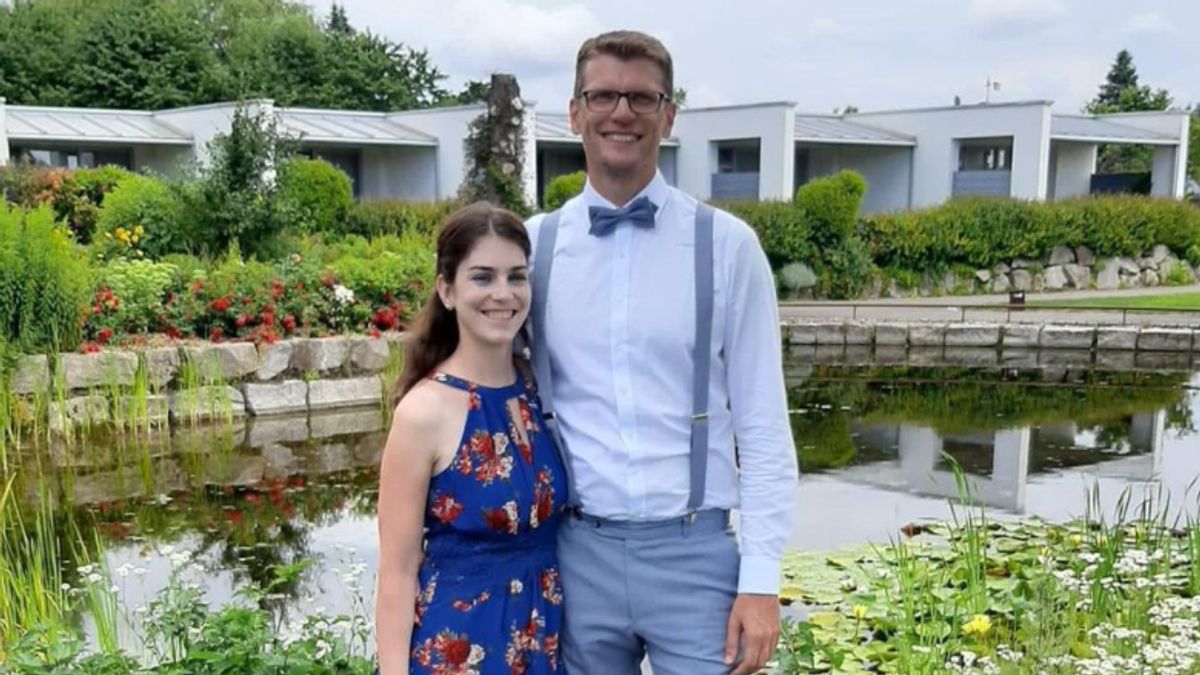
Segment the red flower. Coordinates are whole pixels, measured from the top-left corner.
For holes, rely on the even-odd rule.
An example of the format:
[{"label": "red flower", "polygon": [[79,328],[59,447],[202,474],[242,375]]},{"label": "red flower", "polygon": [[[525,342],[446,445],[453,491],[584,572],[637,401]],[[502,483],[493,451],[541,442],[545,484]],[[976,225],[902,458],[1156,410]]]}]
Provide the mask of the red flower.
[{"label": "red flower", "polygon": [[325,287],[331,288],[335,285],[336,281],[334,275],[327,274],[322,277],[322,282]]},{"label": "red flower", "polygon": [[371,337],[375,339],[379,339],[382,335],[382,333],[377,329],[372,329],[371,334],[370,332]]},{"label": "red flower", "polygon": [[100,331],[97,335],[97,341],[102,344],[107,343],[109,339],[113,336],[114,332],[112,328],[106,327]]},{"label": "red flower", "polygon": [[372,322],[379,330],[388,330],[394,328],[398,321],[395,311],[389,307],[382,307],[375,312],[372,318]]},{"label": "red flower", "polygon": [[272,282],[270,294],[272,299],[279,300],[284,294],[285,290],[285,286],[281,280],[276,279]]},{"label": "red flower", "polygon": [[432,514],[442,523],[449,523],[457,519],[462,512],[464,507],[463,504],[459,503],[450,495],[439,495],[435,499],[431,509]]},{"label": "red flower", "polygon": [[509,501],[502,508],[485,509],[483,516],[486,525],[491,529],[498,532],[502,532],[514,535],[518,533],[519,523],[516,512],[517,508],[515,501]]},{"label": "red flower", "polygon": [[224,312],[228,310],[231,304],[230,298],[227,296],[223,296],[218,298],[210,303],[210,309],[215,312]]},{"label": "red flower", "polygon": [[235,326],[240,329],[243,328],[253,320],[253,318],[250,314],[243,313],[236,318],[234,322]]},{"label": "red flower", "polygon": [[223,336],[223,328],[216,326],[218,327],[213,327],[210,333],[210,340],[214,342],[219,342]]},{"label": "red flower", "polygon": [[183,336],[181,332],[177,327],[173,325],[168,325],[164,331],[167,336],[175,339],[179,339]]},{"label": "red flower", "polygon": [[294,332],[296,329],[296,320],[293,315],[289,314],[284,317],[282,321],[283,328],[288,332]]},{"label": "red flower", "polygon": [[444,645],[443,656],[448,664],[459,666],[466,663],[469,658],[471,647],[470,642],[466,639],[457,638],[447,640]]}]

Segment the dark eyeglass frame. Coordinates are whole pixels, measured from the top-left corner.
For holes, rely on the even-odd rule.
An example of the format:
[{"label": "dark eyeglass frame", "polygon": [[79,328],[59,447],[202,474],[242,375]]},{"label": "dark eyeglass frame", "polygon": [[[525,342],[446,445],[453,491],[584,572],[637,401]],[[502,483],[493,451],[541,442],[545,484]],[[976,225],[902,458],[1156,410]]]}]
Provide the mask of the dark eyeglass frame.
[{"label": "dark eyeglass frame", "polygon": [[[670,98],[667,94],[660,92],[632,91],[620,91],[608,89],[582,90],[580,97],[589,111],[596,113],[612,113],[619,107],[621,99],[625,100],[631,112],[641,115],[649,115],[657,113],[662,110],[664,103],[670,102]],[[654,101],[652,108],[642,109],[642,102],[635,105],[633,96],[650,94],[654,93],[657,97]],[[598,94],[612,94],[616,97],[610,106],[598,105],[593,96]]]}]

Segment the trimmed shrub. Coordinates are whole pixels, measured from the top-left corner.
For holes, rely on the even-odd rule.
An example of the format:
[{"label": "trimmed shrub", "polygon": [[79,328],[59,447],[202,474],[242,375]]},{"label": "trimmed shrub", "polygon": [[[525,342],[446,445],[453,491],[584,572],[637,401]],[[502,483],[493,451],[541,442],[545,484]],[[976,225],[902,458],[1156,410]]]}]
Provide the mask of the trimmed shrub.
[{"label": "trimmed shrub", "polygon": [[106,258],[147,256],[157,259],[169,253],[183,251],[186,247],[186,238],[179,228],[180,204],[178,197],[168,184],[158,179],[145,176],[130,176],[119,183],[106,198],[97,220],[95,249]]},{"label": "trimmed shrub", "polygon": [[357,235],[370,238],[385,235],[401,235],[408,232],[412,232],[424,235],[435,233],[442,223],[449,215],[462,206],[458,200],[447,200],[435,202],[415,202],[391,199],[374,199],[356,202],[350,208],[344,226],[340,233]]},{"label": "trimmed shrub", "polygon": [[46,203],[53,208],[56,218],[67,224],[78,241],[85,244],[91,241],[98,214],[107,194],[120,182],[134,174],[117,166],[70,170],[63,168],[16,164],[5,169],[3,180],[5,197],[21,207],[33,208]]},{"label": "trimmed shrub", "polygon": [[586,173],[581,171],[557,176],[546,185],[543,196],[543,207],[546,212],[557,210],[568,200],[582,192],[587,178]]},{"label": "trimmed shrub", "polygon": [[0,203],[0,340],[13,343],[25,351],[73,349],[79,344],[89,284],[89,271],[86,259],[72,241],[69,232],[56,222],[48,205],[30,211]]},{"label": "trimmed shrub", "polygon": [[862,175],[853,171],[842,171],[834,175],[813,180],[799,187],[795,196],[795,203],[809,224],[812,238],[820,244],[839,244],[852,236],[860,207],[867,188],[866,182]]},{"label": "trimmed shrub", "polygon": [[293,226],[302,233],[337,231],[345,219],[352,203],[352,187],[349,177],[342,171],[326,161],[319,159],[294,158],[281,165],[278,178],[278,187],[281,204]]},{"label": "trimmed shrub", "polygon": [[[98,333],[106,328],[123,333],[146,333],[159,328],[165,296],[174,281],[178,270],[174,265],[146,260],[118,260],[107,263],[97,270],[89,328],[93,339],[102,338]],[[106,342],[108,337],[98,340]]]},{"label": "trimmed shrub", "polygon": [[810,261],[816,253],[809,222],[803,213],[793,203],[780,201],[739,201],[714,204],[742,219],[754,229],[773,269],[778,270],[788,263]]},{"label": "trimmed shrub", "polygon": [[861,220],[858,232],[878,265],[913,270],[943,270],[956,263],[984,269],[1016,258],[1043,259],[1056,245],[1086,246],[1099,256],[1139,256],[1161,243],[1184,255],[1200,242],[1200,209],[1183,202],[1134,196],[1096,196],[1045,204],[1002,198],[957,198],[937,207],[895,214],[868,216]]}]

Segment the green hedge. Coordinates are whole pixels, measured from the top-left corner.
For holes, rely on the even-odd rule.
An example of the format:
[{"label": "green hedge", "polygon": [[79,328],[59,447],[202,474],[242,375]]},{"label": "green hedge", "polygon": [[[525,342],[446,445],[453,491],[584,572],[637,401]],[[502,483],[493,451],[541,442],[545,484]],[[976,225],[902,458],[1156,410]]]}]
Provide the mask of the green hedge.
[{"label": "green hedge", "polygon": [[982,269],[1018,258],[1038,259],[1048,255],[1054,246],[1087,246],[1098,256],[1140,256],[1160,243],[1200,264],[1200,208],[1180,201],[1133,196],[1105,196],[1073,199],[1046,204],[1001,198],[957,198],[937,207],[901,213],[863,217],[857,230],[875,262],[881,266],[913,270],[945,269],[956,263]]},{"label": "green hedge", "polygon": [[350,207],[344,226],[338,233],[373,237],[385,235],[400,235],[409,232],[425,235],[434,234],[444,219],[463,205],[455,199],[436,202],[416,202],[392,199],[372,199],[358,201]]},{"label": "green hedge", "polygon": [[[168,254],[187,250],[188,240],[180,225],[180,200],[169,184],[157,178],[134,175],[123,179],[107,196],[97,218],[95,249],[109,259],[116,257],[140,257],[139,252],[156,259]],[[133,236],[122,236],[122,231],[126,233],[137,231]]]},{"label": "green hedge", "polygon": [[545,211],[549,212],[558,209],[567,201],[582,192],[587,179],[586,172],[578,171],[573,173],[557,176],[548,183],[543,193],[543,206]]},{"label": "green hedge", "polygon": [[280,168],[278,186],[280,199],[294,228],[303,233],[338,231],[340,224],[344,221],[352,203],[352,187],[349,177],[339,169],[326,161],[318,159],[292,158]]}]

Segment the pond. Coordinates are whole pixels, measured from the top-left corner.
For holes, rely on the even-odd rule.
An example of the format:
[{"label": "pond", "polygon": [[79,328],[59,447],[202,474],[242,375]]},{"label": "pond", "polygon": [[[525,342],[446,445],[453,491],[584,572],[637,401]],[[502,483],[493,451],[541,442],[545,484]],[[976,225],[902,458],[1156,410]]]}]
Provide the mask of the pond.
[{"label": "pond", "polygon": [[[1084,514],[1090,486],[1098,485],[1102,508],[1111,509],[1124,490],[1170,496],[1173,505],[1196,500],[1191,484],[1200,473],[1200,373],[1191,370],[1105,371],[1088,368],[933,367],[909,365],[826,365],[795,355],[786,364],[791,419],[802,475],[797,488],[797,525],[791,545],[801,550],[823,550],[893,539],[905,524],[950,516],[948,501],[958,493],[952,469],[957,463],[969,478],[976,500],[998,519],[1032,515],[1063,521]],[[194,561],[185,572],[219,606],[248,585],[265,591],[261,602],[287,625],[314,611],[369,612],[377,553],[375,518],[377,467],[384,436],[385,411],[371,408],[304,417],[251,419],[202,427],[105,436],[25,450],[6,459],[13,491],[72,514],[77,531],[59,538],[85,542],[106,563],[124,607],[144,607],[166,583],[182,551]],[[314,562],[279,581],[274,570],[302,560]],[[136,613],[121,618],[121,632],[139,631]],[[78,570],[66,563],[62,580],[80,584]]]}]

